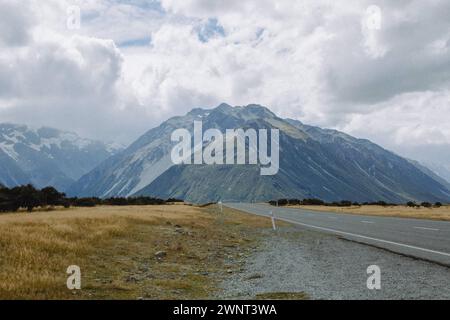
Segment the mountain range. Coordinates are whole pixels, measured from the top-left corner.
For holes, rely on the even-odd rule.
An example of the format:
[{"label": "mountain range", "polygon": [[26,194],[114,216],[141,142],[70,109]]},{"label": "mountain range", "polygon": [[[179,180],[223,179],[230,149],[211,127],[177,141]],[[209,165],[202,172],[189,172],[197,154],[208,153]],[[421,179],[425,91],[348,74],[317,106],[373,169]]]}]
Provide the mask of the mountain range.
[{"label": "mountain range", "polygon": [[0,124],[0,183],[8,187],[26,184],[30,183],[39,188],[53,186],[59,190],[64,191],[82,176],[89,172],[102,162],[123,149],[120,145],[108,144],[79,137],[77,134],[46,127],[35,129],[24,125],[8,124]]},{"label": "mountain range", "polygon": [[[68,195],[106,197],[143,195],[164,198],[178,198],[197,203],[216,201],[263,201],[279,198],[320,198],[327,201],[337,201],[341,200],[402,202],[409,201],[450,201],[450,185],[431,171],[415,162],[401,157],[367,140],[355,138],[342,132],[306,125],[296,120],[279,118],[267,108],[257,105],[238,107],[222,104],[214,109],[194,109],[186,115],[172,118],[147,132],[127,148],[111,156],[82,177],[67,189]],[[280,129],[280,169],[278,175],[261,177],[259,165],[173,165],[170,155],[175,143],[170,140],[173,130],[184,128],[192,132],[194,121],[202,121],[204,130],[216,128],[223,132],[227,129]]]}]

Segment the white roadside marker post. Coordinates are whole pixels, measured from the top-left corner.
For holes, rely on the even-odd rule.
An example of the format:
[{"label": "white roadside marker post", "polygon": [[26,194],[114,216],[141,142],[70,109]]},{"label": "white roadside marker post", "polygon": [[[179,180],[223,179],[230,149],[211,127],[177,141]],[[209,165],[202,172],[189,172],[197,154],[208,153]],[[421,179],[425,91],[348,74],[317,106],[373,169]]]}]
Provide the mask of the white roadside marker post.
[{"label": "white roadside marker post", "polygon": [[273,211],[270,212],[271,218],[273,229],[274,231],[278,230],[276,228],[275,218],[273,212]]},{"label": "white roadside marker post", "polygon": [[218,201],[220,202],[218,203],[220,208],[220,212],[223,213],[223,206],[222,201]]}]

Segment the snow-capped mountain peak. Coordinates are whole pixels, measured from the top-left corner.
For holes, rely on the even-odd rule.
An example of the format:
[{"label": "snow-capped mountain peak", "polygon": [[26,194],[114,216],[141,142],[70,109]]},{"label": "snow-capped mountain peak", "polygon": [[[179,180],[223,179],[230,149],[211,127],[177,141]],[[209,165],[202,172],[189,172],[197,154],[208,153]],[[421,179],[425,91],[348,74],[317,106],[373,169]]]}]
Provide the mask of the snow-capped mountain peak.
[{"label": "snow-capped mountain peak", "polygon": [[[268,109],[258,105],[232,107],[226,104],[222,104],[214,109],[195,109],[183,116],[171,118],[156,128],[150,130],[129,147],[118,155],[106,161],[75,183],[68,191],[71,196],[96,196],[103,197],[144,195],[165,198],[173,197],[195,202],[208,202],[223,199],[232,199],[236,201],[263,201],[278,197],[306,198],[317,197],[329,201],[343,200],[400,202],[412,200],[442,201],[450,198],[450,190],[444,185],[406,160],[369,141],[352,137],[341,132],[309,126],[297,121],[279,118]],[[280,130],[280,172],[276,176],[262,177],[255,166],[239,166],[173,165],[170,155],[174,143],[170,139],[172,132],[177,129],[184,128],[192,132],[194,120],[203,122],[203,131],[214,127],[222,132],[227,129],[250,128],[276,128]]]},{"label": "snow-capped mountain peak", "polygon": [[76,180],[107,158],[123,149],[122,147],[116,144],[106,144],[101,142],[83,138],[72,132],[68,132],[46,127],[35,128],[24,125],[6,123],[0,125],[0,179],[0,183],[9,186],[26,183],[32,183],[39,187],[51,185],[63,190]]}]

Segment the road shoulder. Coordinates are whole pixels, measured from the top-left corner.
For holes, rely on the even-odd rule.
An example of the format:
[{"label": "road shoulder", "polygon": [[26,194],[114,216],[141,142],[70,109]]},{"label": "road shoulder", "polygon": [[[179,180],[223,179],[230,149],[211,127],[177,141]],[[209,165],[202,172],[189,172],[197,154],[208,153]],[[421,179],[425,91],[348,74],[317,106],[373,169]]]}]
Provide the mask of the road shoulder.
[{"label": "road shoulder", "polygon": [[[336,236],[303,229],[299,227],[282,227],[276,232],[265,229],[260,247],[248,257],[240,272],[222,281],[220,298],[231,299],[253,299],[263,294],[286,293],[294,293],[310,299],[450,299],[450,269],[439,265],[406,257],[380,249],[342,239]],[[373,264],[381,268],[381,290],[368,290],[367,285],[367,268]]]}]

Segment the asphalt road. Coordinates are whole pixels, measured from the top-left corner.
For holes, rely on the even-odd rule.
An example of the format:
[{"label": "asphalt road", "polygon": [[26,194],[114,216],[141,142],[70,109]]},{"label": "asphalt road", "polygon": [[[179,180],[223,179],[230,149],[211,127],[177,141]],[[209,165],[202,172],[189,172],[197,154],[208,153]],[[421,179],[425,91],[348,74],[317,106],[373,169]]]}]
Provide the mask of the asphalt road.
[{"label": "asphalt road", "polygon": [[276,207],[260,204],[226,203],[227,207],[258,215],[270,217],[270,213],[273,212],[275,219],[288,222],[314,230],[338,235],[346,239],[374,246],[412,257],[423,259],[450,266],[450,222],[416,219],[368,216],[311,211],[300,209]]}]

